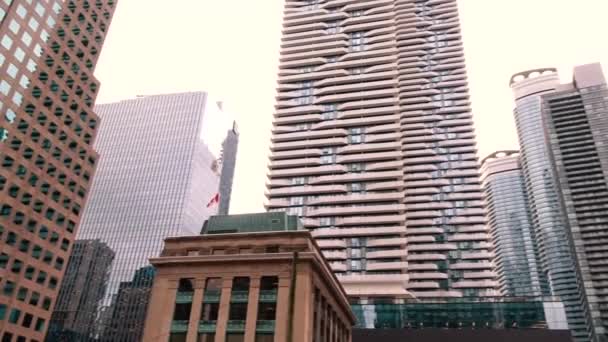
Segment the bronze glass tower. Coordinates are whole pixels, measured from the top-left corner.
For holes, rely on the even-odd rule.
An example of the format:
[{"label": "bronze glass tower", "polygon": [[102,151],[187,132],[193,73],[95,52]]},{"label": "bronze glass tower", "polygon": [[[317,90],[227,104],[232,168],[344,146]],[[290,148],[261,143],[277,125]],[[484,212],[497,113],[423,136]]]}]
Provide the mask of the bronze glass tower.
[{"label": "bronze glass tower", "polygon": [[42,341],[46,332],[91,182],[98,156],[92,146],[98,124],[93,108],[99,85],[93,74],[116,4],[114,0],[45,0],[0,0],[0,7],[0,172],[0,337],[2,341]]}]

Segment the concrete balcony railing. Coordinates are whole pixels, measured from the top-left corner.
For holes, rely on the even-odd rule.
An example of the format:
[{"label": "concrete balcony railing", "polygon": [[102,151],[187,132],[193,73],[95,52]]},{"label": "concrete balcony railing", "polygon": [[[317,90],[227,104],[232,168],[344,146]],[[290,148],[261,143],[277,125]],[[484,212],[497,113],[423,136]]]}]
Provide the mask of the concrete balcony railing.
[{"label": "concrete balcony railing", "polygon": [[347,255],[346,251],[323,251],[322,253],[324,257],[328,260],[345,260],[347,259]]},{"label": "concrete balcony railing", "polygon": [[368,193],[362,194],[354,193],[346,195],[328,196],[321,196],[317,198],[309,200],[306,204],[310,205],[335,204],[355,203],[359,203],[372,202],[394,200],[399,200],[403,198],[403,192],[392,192],[390,193]]},{"label": "concrete balcony railing", "polygon": [[390,258],[407,257],[408,253],[407,250],[403,249],[397,249],[393,250],[387,250],[381,251],[367,252],[365,256],[369,259],[386,258]]},{"label": "concrete balcony railing", "polygon": [[407,216],[408,220],[423,218],[433,218],[440,217],[442,216],[442,212],[437,210],[413,210],[408,206],[407,205],[408,213],[407,211]]},{"label": "concrete balcony railing", "polygon": [[492,269],[492,264],[488,262],[480,262],[476,263],[468,262],[462,262],[458,263],[455,263],[450,266],[454,270],[465,270],[484,269]]},{"label": "concrete balcony railing", "polygon": [[496,281],[486,280],[482,280],[478,281],[462,281],[454,282],[452,285],[453,288],[494,288],[498,287],[498,283]]},{"label": "concrete balcony railing", "polygon": [[435,238],[432,236],[420,235],[416,235],[418,236],[412,236],[408,238],[408,242],[411,243],[435,243]]},{"label": "concrete balcony railing", "polygon": [[438,266],[437,265],[433,263],[415,264],[409,263],[408,267],[408,271],[410,272],[417,271],[434,271],[438,270]]},{"label": "concrete balcony railing", "polygon": [[463,278],[468,279],[493,279],[497,277],[496,273],[492,271],[480,271],[478,272],[464,272],[463,274]]},{"label": "concrete balcony railing", "polygon": [[473,216],[471,217],[453,217],[449,219],[448,223],[451,224],[484,224],[485,222],[485,217],[481,216]]},{"label": "concrete balcony railing", "polygon": [[288,142],[274,143],[271,148],[272,151],[276,151],[296,149],[304,148],[317,147],[323,147],[335,145],[347,145],[348,143],[346,138],[335,137],[337,138],[313,139],[309,140],[293,141]]},{"label": "concrete balcony railing", "polygon": [[441,280],[448,279],[448,275],[444,273],[436,272],[410,272],[412,271],[408,272],[410,281],[411,280]]},{"label": "concrete balcony railing", "polygon": [[414,282],[409,282],[407,287],[414,290],[417,289],[436,289],[440,288],[438,282],[432,281],[418,281]]},{"label": "concrete balcony railing", "polygon": [[272,170],[269,175],[269,177],[274,178],[286,177],[307,176],[321,175],[325,174],[340,173],[345,173],[347,170],[345,166],[341,165],[334,164],[332,165],[327,165],[315,167],[300,168],[288,169]]},{"label": "concrete balcony railing", "polygon": [[345,207],[331,207],[315,209],[309,209],[306,215],[310,217],[327,216],[346,215],[369,214],[389,213],[402,212],[405,208],[405,206],[401,204],[391,204],[389,205],[361,206]]},{"label": "concrete balcony railing", "polygon": [[316,194],[339,193],[345,193],[347,190],[345,185],[321,185],[317,186],[296,186],[292,187],[276,188],[271,190],[271,196],[284,196],[303,195]]},{"label": "concrete balcony railing", "polygon": [[366,143],[353,145],[349,145],[341,148],[337,151],[341,154],[356,153],[364,153],[395,150],[400,150],[401,146],[399,142],[372,143],[366,140]]},{"label": "concrete balcony railing", "polygon": [[320,113],[323,111],[323,107],[319,105],[307,105],[305,106],[300,106],[288,108],[277,109],[275,112],[275,124],[281,124],[278,119],[284,116],[289,116],[307,114]]},{"label": "concrete balcony railing", "polygon": [[391,181],[389,182],[384,182],[372,183],[367,185],[367,190],[369,191],[382,190],[399,190],[403,188],[403,182],[401,181]]},{"label": "concrete balcony railing", "polygon": [[327,130],[322,130],[306,131],[289,133],[279,134],[274,135],[272,139],[273,143],[290,141],[299,140],[316,139],[336,137],[343,136],[347,136],[347,131],[344,129],[331,129]]},{"label": "concrete balcony railing", "polygon": [[463,241],[485,241],[489,240],[489,236],[486,233],[468,234],[457,233],[450,236],[449,235],[448,241],[454,242]]},{"label": "concrete balcony railing", "polygon": [[406,270],[408,266],[408,263],[404,261],[400,261],[402,262],[368,262],[366,266],[366,270],[370,271],[383,270]]},{"label": "concrete balcony railing", "polygon": [[398,151],[385,151],[387,152],[365,153],[345,155],[338,156],[337,160],[340,163],[371,162],[375,161],[388,160],[394,160],[400,158],[402,152]]},{"label": "concrete balcony railing", "polygon": [[380,180],[400,178],[402,175],[402,171],[386,171],[384,172],[370,172],[354,173],[350,173],[343,175],[332,175],[310,178],[308,183],[311,184],[336,183],[355,182]]},{"label": "concrete balcony railing", "polygon": [[336,225],[339,226],[357,225],[378,224],[395,223],[399,224],[403,224],[405,220],[405,215],[380,215],[376,216],[357,216],[344,218],[340,218],[336,219]]},{"label": "concrete balcony railing", "polygon": [[343,248],[347,248],[346,242],[344,240],[338,239],[319,239],[316,241],[320,248],[322,249],[329,248],[334,249]]},{"label": "concrete balcony railing", "polygon": [[389,142],[400,143],[400,134],[395,132],[390,132],[392,133],[378,134],[368,134],[366,137],[366,142],[372,143],[377,142]]},{"label": "concrete balcony railing", "polygon": [[342,272],[347,271],[347,267],[345,263],[341,262],[329,262],[329,264],[331,268],[334,272]]},{"label": "concrete balcony railing", "polygon": [[457,250],[458,248],[456,244],[444,243],[419,244],[411,244],[407,247],[411,251],[444,251]]},{"label": "concrete balcony railing", "polygon": [[463,252],[461,255],[461,259],[465,260],[468,259],[492,259],[495,257],[494,253],[488,252]]},{"label": "concrete balcony railing", "polygon": [[287,207],[291,205],[289,200],[285,199],[278,199],[274,198],[276,199],[270,199],[266,205],[266,208],[283,208]]},{"label": "concrete balcony railing", "polygon": [[403,246],[407,245],[408,241],[408,239],[403,237],[404,238],[388,238],[372,239],[368,239],[367,243],[367,247],[375,247],[396,246]]},{"label": "concrete balcony railing", "polygon": [[292,184],[291,180],[287,179],[271,179],[266,183],[267,188],[274,188],[278,187],[291,186]]},{"label": "concrete balcony railing", "polygon": [[317,122],[321,121],[321,114],[302,114],[304,115],[299,115],[280,117],[275,119],[275,124],[280,125],[285,125],[302,123],[313,122]]},{"label": "concrete balcony railing", "polygon": [[400,169],[402,165],[401,161],[387,161],[389,162],[385,162],[371,163],[367,165],[366,170],[369,171],[396,169]]},{"label": "concrete balcony railing", "polygon": [[311,232],[312,236],[316,238],[337,237],[348,237],[365,236],[369,237],[374,236],[380,236],[394,234],[401,234],[405,233],[405,227],[363,227],[359,228],[323,228],[317,229]]},{"label": "concrete balcony railing", "polygon": [[295,158],[302,157],[318,157],[322,155],[322,149],[300,149],[302,150],[288,151],[278,151],[271,154],[270,159],[274,161],[275,160],[279,160]]},{"label": "concrete balcony railing", "polygon": [[409,254],[407,258],[408,261],[438,261],[447,260],[447,256],[443,254],[435,253],[425,253],[423,254]]},{"label": "concrete balcony railing", "polygon": [[322,165],[320,158],[300,158],[296,159],[274,160],[267,166],[272,170],[275,169],[288,168],[301,167],[318,166]]}]

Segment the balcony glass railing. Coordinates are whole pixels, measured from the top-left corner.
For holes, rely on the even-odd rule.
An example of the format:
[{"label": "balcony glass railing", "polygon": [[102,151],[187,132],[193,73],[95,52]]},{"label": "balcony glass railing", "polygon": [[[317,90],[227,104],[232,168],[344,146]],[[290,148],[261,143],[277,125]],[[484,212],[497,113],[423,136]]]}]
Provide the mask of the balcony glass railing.
[{"label": "balcony glass railing", "polygon": [[199,321],[199,324],[198,331],[202,333],[213,333],[216,331],[216,327],[217,321],[213,320],[215,321]]},{"label": "balcony glass railing", "polygon": [[246,322],[245,320],[229,320],[227,324],[227,331],[232,332],[242,332],[245,330],[245,326]]},{"label": "balcony glass railing", "polygon": [[176,303],[191,303],[193,298],[193,292],[178,292],[176,296]]},{"label": "balcony glass railing", "polygon": [[171,332],[187,332],[189,322],[185,320],[173,320],[171,326]]},{"label": "balcony glass railing", "polygon": [[248,301],[249,293],[248,291],[235,291],[233,290],[231,294],[231,302],[246,302]]},{"label": "balcony glass railing", "polygon": [[274,333],[275,329],[275,320],[258,320],[256,323],[256,332],[265,333]]},{"label": "balcony glass railing", "polygon": [[262,290],[260,291],[259,300],[261,302],[276,302],[277,298],[277,290]]},{"label": "balcony glass railing", "polygon": [[206,290],[204,293],[203,303],[219,303],[221,294],[221,291],[219,290]]}]

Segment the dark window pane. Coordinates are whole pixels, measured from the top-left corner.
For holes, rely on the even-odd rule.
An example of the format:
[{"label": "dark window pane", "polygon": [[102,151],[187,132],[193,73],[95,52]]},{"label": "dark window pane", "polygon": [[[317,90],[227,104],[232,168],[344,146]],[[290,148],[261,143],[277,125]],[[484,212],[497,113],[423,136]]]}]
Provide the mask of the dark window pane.
[{"label": "dark window pane", "polygon": [[230,305],[229,316],[229,320],[239,320],[243,321],[246,320],[247,314],[247,303],[231,303]]},{"label": "dark window pane", "polygon": [[218,317],[219,307],[219,303],[205,303],[207,304],[203,304],[201,315],[201,320],[206,321],[217,321]]},{"label": "dark window pane", "polygon": [[258,310],[258,320],[275,320],[276,318],[276,303],[259,303]]},{"label": "dark window pane", "polygon": [[259,333],[255,335],[255,342],[274,342],[274,335],[272,334],[259,334]]},{"label": "dark window pane", "polygon": [[194,290],[194,279],[190,278],[183,278],[179,280],[179,284],[178,291],[181,292],[193,292]]},{"label": "dark window pane", "polygon": [[260,285],[260,290],[265,291],[276,290],[278,287],[278,277],[274,276],[266,276],[261,278]]},{"label": "dark window pane", "polygon": [[244,342],[244,334],[240,334],[228,333],[226,336],[226,342]]},{"label": "dark window pane", "polygon": [[214,342],[215,338],[215,334],[213,333],[205,333],[203,334],[199,334],[197,342]]},{"label": "dark window pane", "polygon": [[171,333],[169,338],[169,342],[186,342],[186,339],[187,333]]},{"label": "dark window pane", "polygon": [[247,291],[249,290],[250,278],[248,277],[235,277],[233,280],[232,290],[235,291]]},{"label": "dark window pane", "polygon": [[189,320],[192,304],[190,303],[177,303],[175,306],[174,314],[173,316],[173,320],[189,321],[187,320]]}]

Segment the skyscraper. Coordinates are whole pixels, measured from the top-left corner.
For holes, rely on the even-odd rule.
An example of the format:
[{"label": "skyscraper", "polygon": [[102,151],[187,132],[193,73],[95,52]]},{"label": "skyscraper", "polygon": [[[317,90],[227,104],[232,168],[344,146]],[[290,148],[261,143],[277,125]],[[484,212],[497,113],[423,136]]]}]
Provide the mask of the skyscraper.
[{"label": "skyscraper", "polygon": [[97,1],[54,0],[44,1],[18,0],[2,0],[0,4],[0,161],[0,287],[0,336],[3,341],[43,341],[59,289],[94,172],[98,156],[92,145],[98,126],[98,118],[93,109],[99,85],[93,74],[112,17],[116,2],[111,0]]},{"label": "skyscraper", "polygon": [[510,296],[543,296],[549,294],[548,284],[544,273],[540,265],[536,235],[533,227],[529,204],[527,199],[526,188],[521,168],[518,151],[498,151],[486,157],[482,162],[481,180],[484,190],[489,229],[493,240],[495,257],[494,261],[502,295]]},{"label": "skyscraper", "polygon": [[593,341],[608,341],[608,245],[608,89],[601,66],[597,63],[575,67],[573,83],[559,85],[556,91],[542,96],[544,120],[551,159],[564,219],[578,267],[578,274],[586,304],[586,310],[591,317],[591,330],[593,334]]},{"label": "skyscraper", "polygon": [[[162,249],[164,237],[198,234],[205,219],[218,211],[218,195],[221,173],[222,146],[235,127],[232,119],[205,91],[167,95],[149,96],[97,106],[96,110],[102,119],[99,135],[95,147],[101,155],[89,202],[84,213],[79,239],[100,239],[116,252],[104,301],[103,326],[102,338],[123,330],[122,326],[110,325],[106,321],[114,314],[108,309],[117,293],[121,283],[132,281],[136,270],[148,265],[148,258],[158,255]],[[140,311],[142,307],[132,307],[133,313]],[[132,332],[137,336],[141,332]]]},{"label": "skyscraper", "polygon": [[77,240],[74,244],[65,275],[53,313],[46,340],[48,342],[60,341],[87,342],[95,335],[98,309],[104,294],[109,274],[110,267],[114,257],[114,253],[106,244],[96,240]]},{"label": "skyscraper", "polygon": [[485,223],[465,65],[456,0],[431,0],[303,1],[287,0],[285,5],[276,109],[274,119],[268,189],[268,209],[302,215],[305,226],[311,230],[349,295],[354,296],[405,298],[413,296],[429,297],[491,296],[496,294],[497,283],[492,268],[489,238]]},{"label": "skyscraper", "polygon": [[550,159],[550,149],[546,142],[544,125],[542,115],[542,95],[554,92],[559,83],[559,78],[555,69],[536,69],[514,74],[510,84],[514,93],[516,106],[514,112],[519,140],[521,164],[536,237],[539,250],[541,264],[547,276],[552,294],[560,297],[564,303],[570,329],[576,341],[590,341],[589,317],[584,308],[584,296],[577,276],[575,258],[571,251],[568,237],[569,233],[560,208],[556,181],[553,175]]}]

